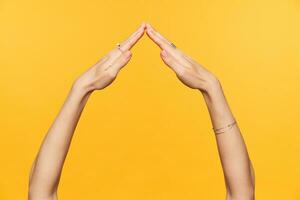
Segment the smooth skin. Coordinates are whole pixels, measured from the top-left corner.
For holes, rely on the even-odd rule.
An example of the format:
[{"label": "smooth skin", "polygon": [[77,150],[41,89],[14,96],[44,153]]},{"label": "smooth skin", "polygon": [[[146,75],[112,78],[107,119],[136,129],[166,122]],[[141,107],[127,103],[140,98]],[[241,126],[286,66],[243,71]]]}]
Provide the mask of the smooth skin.
[{"label": "smooth skin", "polygon": [[[130,50],[139,39],[143,36],[144,32],[161,48],[161,57],[165,64],[173,70],[181,82],[191,88],[196,89],[202,93],[208,109],[211,119],[214,128],[221,128],[234,121],[234,117],[225,98],[220,82],[213,74],[177,48],[173,47],[170,42],[150,25],[143,23],[131,36],[120,45],[120,49],[116,48],[110,52],[78,78],[75,81],[59,113],[44,139],[32,167],[29,183],[29,192],[28,196],[29,200],[57,200],[57,191],[62,170],[71,142],[76,127],[82,112],[90,96],[94,91],[103,89],[112,83],[121,69],[128,63],[131,58],[131,54]],[[223,134],[215,134],[220,158],[223,170],[227,192],[226,197],[227,200],[254,200],[254,171],[247,150],[246,146],[237,124]]]},{"label": "smooth skin", "polygon": [[[172,47],[171,43],[149,24],[146,24],[146,30],[147,34],[161,49],[161,57],[165,64],[171,68],[175,73],[180,81],[188,87],[199,90],[202,94],[206,103],[210,116],[213,127],[216,129],[222,128],[231,123],[235,120],[224,94],[220,82],[215,75],[214,75],[190,57],[177,48]],[[220,134],[216,134],[216,139],[220,158],[223,170],[227,192],[226,197],[227,200],[254,200],[254,172],[247,150],[245,143],[238,126],[237,125],[224,133]]]}]

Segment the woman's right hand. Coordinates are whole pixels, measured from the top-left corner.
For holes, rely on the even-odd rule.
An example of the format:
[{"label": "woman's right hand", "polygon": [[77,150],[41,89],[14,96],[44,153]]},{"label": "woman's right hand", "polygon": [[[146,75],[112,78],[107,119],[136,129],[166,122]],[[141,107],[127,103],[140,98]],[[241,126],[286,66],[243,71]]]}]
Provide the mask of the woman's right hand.
[{"label": "woman's right hand", "polygon": [[112,83],[115,79],[118,73],[121,69],[123,67],[128,63],[131,58],[132,54],[130,50],[143,35],[145,30],[145,24],[143,23],[130,37],[123,42],[116,48],[111,51],[101,59],[93,66],[90,68],[78,78],[76,80],[73,85],[73,88],[77,88],[84,89],[87,93],[95,90],[99,90],[103,89]]}]

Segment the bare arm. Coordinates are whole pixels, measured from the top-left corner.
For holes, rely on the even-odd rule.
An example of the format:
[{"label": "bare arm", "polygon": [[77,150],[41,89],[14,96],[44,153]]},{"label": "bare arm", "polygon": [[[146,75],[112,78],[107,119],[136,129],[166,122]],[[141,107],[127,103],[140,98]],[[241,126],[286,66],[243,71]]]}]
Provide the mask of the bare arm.
[{"label": "bare arm", "polygon": [[[233,124],[235,121],[235,119],[226,100],[219,82],[214,82],[216,83],[212,83],[211,88],[206,91],[208,92],[203,92],[203,94],[208,110],[210,114],[211,120],[216,133],[216,138],[219,154],[221,161],[223,169],[227,190],[227,199],[230,200],[236,199],[241,200],[250,200],[254,199],[254,173],[244,140],[240,131],[237,123]],[[233,125],[228,127],[226,126],[232,124]]]},{"label": "bare arm", "polygon": [[140,39],[144,32],[145,26],[144,24],[117,48],[113,50],[105,56],[76,80],[66,100],[59,113],[44,139],[33,165],[30,176],[29,185],[29,200],[53,200],[57,199],[57,190],[64,162],[68,152],[74,131],[84,108],[90,95],[93,91],[103,89],[113,82],[121,68],[127,64],[131,57],[131,52],[129,51],[136,42]]},{"label": "bare arm", "polygon": [[236,124],[231,127],[223,128],[230,124],[235,120],[224,95],[221,85],[217,78],[210,72],[191,58],[177,48],[151,26],[147,24],[146,29],[147,35],[162,49],[161,53],[161,57],[165,64],[173,70],[181,82],[191,88],[199,90],[202,93],[209,111],[213,126],[216,132],[223,132],[225,133],[216,134],[216,138],[227,189],[227,200],[254,200],[254,174],[244,141],[237,124]]},{"label": "bare arm", "polygon": [[48,132],[40,148],[39,152],[35,161],[33,165],[32,170],[30,177],[29,199],[56,199],[56,193],[59,180],[62,169],[71,141],[73,134],[79,119],[82,111],[88,99],[90,94],[86,91],[74,87],[70,92],[62,108]]}]

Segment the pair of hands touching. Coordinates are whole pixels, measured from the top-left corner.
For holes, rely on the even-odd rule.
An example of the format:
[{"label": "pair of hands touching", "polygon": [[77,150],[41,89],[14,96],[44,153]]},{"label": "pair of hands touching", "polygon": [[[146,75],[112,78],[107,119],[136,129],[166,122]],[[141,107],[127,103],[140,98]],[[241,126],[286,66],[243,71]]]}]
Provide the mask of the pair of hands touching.
[{"label": "pair of hands touching", "polygon": [[187,86],[194,89],[198,89],[202,92],[206,93],[212,88],[219,85],[219,82],[214,75],[190,57],[177,48],[157,31],[149,24],[143,23],[130,37],[120,44],[101,59],[76,80],[74,84],[75,88],[80,88],[87,92],[91,92],[95,90],[99,90],[103,89],[112,83],[121,69],[130,61],[132,54],[130,50],[146,32],[150,39],[160,47],[161,51],[160,55],[165,64],[171,68],[176,74],[180,81],[184,83]]},{"label": "pair of hands touching", "polygon": [[176,74],[180,81],[191,88],[200,90],[204,97],[209,112],[216,137],[217,144],[225,179],[227,200],[253,200],[255,183],[254,176],[254,171],[242,136],[222,90],[221,85],[216,77],[202,66],[177,48],[152,27],[148,24],[142,24],[130,37],[115,48],[77,79],[74,83],[71,91],[55,120],[48,131],[44,139],[33,165],[30,175],[28,196],[30,200],[57,200],[57,190],[65,159],[67,155],[75,129],[89,96],[93,91],[102,89],[111,84],[116,77],[118,73],[129,61],[132,55],[130,50],[138,40],[142,37],[145,32],[161,49],[161,57],[165,64],[171,68]]}]

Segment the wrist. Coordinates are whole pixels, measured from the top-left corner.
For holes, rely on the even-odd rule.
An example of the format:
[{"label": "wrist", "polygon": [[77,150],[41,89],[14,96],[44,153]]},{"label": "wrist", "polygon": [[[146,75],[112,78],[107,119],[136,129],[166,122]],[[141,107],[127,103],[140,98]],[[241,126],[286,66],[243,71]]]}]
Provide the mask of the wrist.
[{"label": "wrist", "polygon": [[210,99],[214,99],[219,97],[223,95],[223,92],[221,84],[219,80],[214,76],[207,79],[205,86],[205,89],[203,90],[198,89],[202,92],[202,93],[204,97]]},{"label": "wrist", "polygon": [[94,90],[92,90],[90,86],[86,84],[83,84],[81,81],[77,80],[73,83],[73,84],[71,88],[71,92],[69,92],[73,95],[72,96],[78,97],[80,99],[86,98],[85,97],[90,95]]},{"label": "wrist", "polygon": [[79,93],[85,94],[93,92],[95,89],[91,86],[93,85],[90,80],[89,78],[82,76],[81,76],[78,78],[73,82],[72,89],[73,90]]},{"label": "wrist", "polygon": [[204,99],[209,110],[213,109],[214,110],[221,113],[228,109],[228,104],[222,88],[220,81],[216,79],[213,80],[212,79],[208,85],[206,90],[202,92]]},{"label": "wrist", "polygon": [[231,111],[225,96],[220,82],[216,79],[213,81],[211,81],[206,90],[202,92],[204,99],[210,114],[212,121],[214,127],[221,127],[225,124],[227,123],[231,123],[234,119],[234,117]]}]

